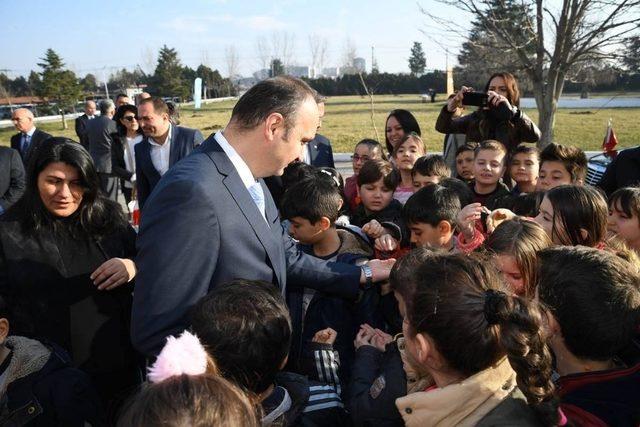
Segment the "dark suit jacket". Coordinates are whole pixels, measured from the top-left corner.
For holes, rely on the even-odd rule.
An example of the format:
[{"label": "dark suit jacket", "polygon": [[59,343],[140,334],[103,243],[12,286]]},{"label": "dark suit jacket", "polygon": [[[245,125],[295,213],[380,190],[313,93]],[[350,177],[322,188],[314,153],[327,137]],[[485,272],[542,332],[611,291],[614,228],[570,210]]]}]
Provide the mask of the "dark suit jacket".
[{"label": "dark suit jacket", "polygon": [[310,155],[310,165],[317,167],[328,167],[335,168],[335,167],[332,149],[330,142],[327,138],[320,134],[316,134],[315,138],[307,144]]},{"label": "dark suit jacket", "polygon": [[163,345],[166,336],[178,333],[188,326],[188,310],[202,297],[219,284],[238,278],[271,282],[284,292],[288,282],[290,288],[310,287],[350,299],[358,298],[360,267],[337,263],[329,263],[302,253],[281,226],[277,210],[264,182],[260,180],[265,195],[266,221],[256,206],[234,166],[212,135],[196,151],[169,170],[161,179],[143,211],[137,245],[139,251],[136,260],[138,270],[132,315],[132,338],[135,346],[146,355],[156,355]]},{"label": "dark suit jacket", "polygon": [[112,155],[111,150],[114,138],[117,138],[117,130],[115,121],[105,116],[101,116],[89,121],[86,126],[86,131],[90,153],[96,167],[97,172],[105,174],[112,174]]},{"label": "dark suit jacket", "polygon": [[19,154],[16,150],[6,147],[0,147],[0,206],[4,212],[17,201],[23,195],[25,188],[25,174],[23,165]]},{"label": "dark suit jacket", "polygon": [[598,184],[609,196],[616,190],[623,187],[636,185],[640,185],[640,147],[633,148],[621,151],[609,166]]},{"label": "dark suit jacket", "polygon": [[[139,206],[142,207],[157,184],[161,177],[160,173],[156,170],[151,160],[151,145],[146,136],[142,141],[135,146],[136,178],[136,182]],[[171,167],[177,162],[191,153],[195,147],[203,142],[204,138],[199,130],[173,125],[172,126],[169,166]]]},{"label": "dark suit jacket", "polygon": [[117,177],[123,180],[130,180],[133,174],[133,173],[126,169],[125,156],[125,144],[127,144],[126,135],[118,135],[114,138],[111,151],[112,155],[112,174]]},{"label": "dark suit jacket", "polygon": [[29,160],[33,154],[37,149],[42,142],[49,138],[53,136],[36,128],[34,133],[31,139],[30,145],[27,151],[26,155],[20,151],[20,146],[22,137],[22,133],[19,132],[11,137],[11,147],[19,152],[22,159],[24,165],[27,165]]},{"label": "dark suit jacket", "polygon": [[88,149],[89,145],[88,144],[88,140],[86,132],[86,126],[89,121],[88,115],[84,114],[75,119],[75,132],[78,137],[78,141],[80,142],[82,146]]}]

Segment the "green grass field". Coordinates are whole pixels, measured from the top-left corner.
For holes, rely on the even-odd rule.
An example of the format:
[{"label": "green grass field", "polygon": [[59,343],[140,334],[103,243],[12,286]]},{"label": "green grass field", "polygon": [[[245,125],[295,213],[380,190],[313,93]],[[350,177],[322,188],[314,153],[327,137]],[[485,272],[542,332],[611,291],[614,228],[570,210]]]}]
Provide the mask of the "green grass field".
[{"label": "green grass field", "polygon": [[[384,122],[388,112],[396,108],[404,108],[413,112],[421,126],[423,137],[428,146],[429,151],[438,151],[442,149],[443,135],[434,130],[435,121],[444,101],[433,103],[422,103],[418,95],[374,96],[374,120],[377,131],[377,136],[371,119],[370,103],[368,98],[356,96],[334,97],[327,100],[326,113],[320,133],[331,139],[335,152],[351,152],[356,142],[364,138],[375,138],[384,142]],[[555,142],[578,145],[585,150],[599,150],[605,133],[608,119],[612,119],[620,148],[640,145],[640,108],[614,108],[598,110],[578,109],[560,109],[556,115]],[[200,129],[206,137],[226,124],[230,116],[234,101],[206,104],[201,110],[195,111],[189,107],[181,107],[181,121],[183,125]],[[40,128],[54,135],[61,135],[76,139],[73,127],[73,121],[69,121],[69,129],[63,131],[60,122],[41,124]],[[16,132],[12,129],[0,129],[0,144],[8,146],[10,135]],[[526,113],[535,121],[537,120],[537,109],[525,109]]]}]

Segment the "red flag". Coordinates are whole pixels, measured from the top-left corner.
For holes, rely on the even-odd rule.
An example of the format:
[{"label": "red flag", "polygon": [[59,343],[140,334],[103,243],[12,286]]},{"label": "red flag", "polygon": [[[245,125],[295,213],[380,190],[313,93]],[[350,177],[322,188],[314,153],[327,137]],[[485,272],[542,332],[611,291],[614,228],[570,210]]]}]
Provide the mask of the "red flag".
[{"label": "red flag", "polygon": [[609,120],[607,129],[605,137],[602,144],[603,152],[611,156],[615,156],[617,153],[615,149],[618,142],[614,131],[612,125],[611,120]]}]

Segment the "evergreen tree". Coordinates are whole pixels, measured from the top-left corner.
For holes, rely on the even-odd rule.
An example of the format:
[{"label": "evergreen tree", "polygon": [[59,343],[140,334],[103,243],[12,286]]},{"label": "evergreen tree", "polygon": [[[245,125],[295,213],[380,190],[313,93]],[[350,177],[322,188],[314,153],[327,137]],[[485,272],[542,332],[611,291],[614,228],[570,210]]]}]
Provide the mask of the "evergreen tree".
[{"label": "evergreen tree", "polygon": [[29,95],[34,95],[38,93],[39,93],[40,89],[41,82],[40,75],[36,72],[32,70],[29,75],[28,80],[29,91]]},{"label": "evergreen tree", "polygon": [[162,96],[187,98],[191,91],[191,87],[189,83],[185,81],[184,76],[183,69],[176,50],[163,45],[159,52],[157,64],[152,81],[155,94]]},{"label": "evergreen tree", "polygon": [[67,128],[65,113],[65,109],[74,110],[77,102],[82,96],[82,92],[74,72],[64,68],[65,64],[62,62],[62,58],[52,49],[48,49],[45,54],[45,58],[41,58],[42,62],[37,64],[42,68],[41,74],[42,79],[37,92],[40,96],[47,99],[47,102],[55,102],[62,116],[63,128]]},{"label": "evergreen tree", "polygon": [[627,38],[625,45],[626,48],[624,54],[623,61],[623,65],[628,69],[630,73],[635,74],[640,74],[640,36],[635,36]]},{"label": "evergreen tree", "polygon": [[227,92],[230,82],[226,79],[222,77],[218,70],[213,70],[209,67],[201,64],[196,71],[196,76],[202,78],[206,91],[206,97],[211,98],[220,97]]},{"label": "evergreen tree", "polygon": [[98,85],[97,80],[94,74],[88,73],[84,78],[80,79],[79,83],[84,91],[92,94],[98,91]]},{"label": "evergreen tree", "polygon": [[418,76],[424,74],[426,67],[426,60],[424,52],[422,46],[422,44],[418,42],[414,42],[411,50],[411,54],[409,60],[408,59],[411,75]]}]

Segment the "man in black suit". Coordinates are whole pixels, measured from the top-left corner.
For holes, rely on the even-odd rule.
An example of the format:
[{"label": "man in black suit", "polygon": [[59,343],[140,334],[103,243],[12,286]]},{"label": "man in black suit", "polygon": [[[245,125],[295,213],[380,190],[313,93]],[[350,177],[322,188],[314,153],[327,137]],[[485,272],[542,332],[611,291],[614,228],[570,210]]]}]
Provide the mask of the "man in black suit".
[{"label": "man in black suit", "polygon": [[14,111],[12,115],[12,121],[15,127],[19,132],[11,137],[11,147],[19,152],[24,165],[26,165],[34,152],[37,150],[41,142],[51,137],[51,135],[36,128],[34,124],[34,117],[32,112],[25,108],[19,108]]},{"label": "man in black suit", "polygon": [[89,151],[93,160],[100,179],[101,188],[110,199],[117,200],[118,179],[113,175],[112,166],[112,154],[111,150],[114,138],[118,137],[116,124],[112,119],[115,112],[115,107],[114,102],[108,99],[100,101],[99,105],[101,116],[89,121],[86,128],[86,133],[88,141]]},{"label": "man in black suit", "polygon": [[[328,167],[335,168],[335,167],[332,149],[329,139],[322,135],[317,134],[302,152],[302,161],[316,167]],[[323,118],[325,114],[325,105],[326,97],[316,92],[315,99],[319,110],[320,118],[318,126],[318,131],[321,127]]]},{"label": "man in black suit", "polygon": [[141,101],[138,108],[138,119],[146,138],[134,147],[136,167],[136,182],[139,206],[142,207],[160,179],[174,164],[191,153],[195,147],[203,142],[204,138],[199,130],[178,126],[171,123],[168,106],[161,98],[151,97]]},{"label": "man in black suit", "polygon": [[96,104],[94,100],[90,100],[85,102],[85,113],[77,118],[76,117],[75,124],[75,131],[79,141],[84,148],[88,149],[88,141],[86,133],[86,126],[88,121],[94,119],[96,110]]},{"label": "man in black suit", "polygon": [[20,155],[16,150],[6,147],[0,147],[0,215],[4,213],[10,207],[21,197],[25,189],[25,174],[24,169]]}]

